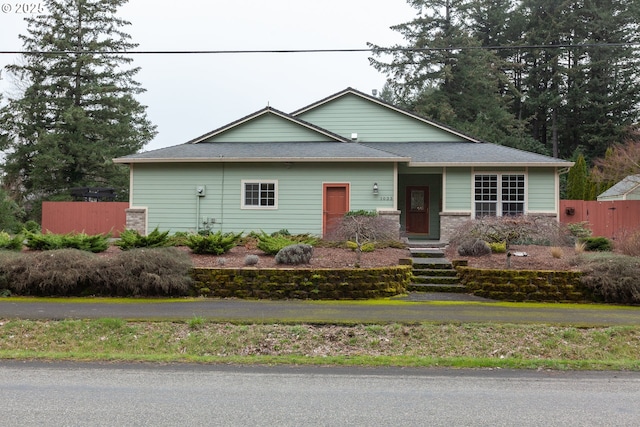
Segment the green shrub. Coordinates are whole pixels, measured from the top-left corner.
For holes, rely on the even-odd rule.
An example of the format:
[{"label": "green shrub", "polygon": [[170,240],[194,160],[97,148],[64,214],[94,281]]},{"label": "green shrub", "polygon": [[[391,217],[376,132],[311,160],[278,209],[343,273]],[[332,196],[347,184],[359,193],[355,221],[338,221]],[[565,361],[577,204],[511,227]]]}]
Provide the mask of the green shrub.
[{"label": "green shrub", "polygon": [[223,233],[219,230],[218,232],[204,236],[199,234],[193,234],[189,235],[186,241],[186,245],[196,254],[211,254],[220,255],[225,253],[235,246],[242,236],[242,232],[236,234],[232,233]]},{"label": "green shrub", "polygon": [[607,252],[612,251],[613,245],[611,241],[605,237],[588,237],[579,240],[585,244],[585,250],[593,252],[596,251],[601,252],[605,251]]},{"label": "green shrub", "polygon": [[8,233],[4,232],[0,232],[0,249],[7,250],[18,251],[22,250],[24,238],[22,235],[18,235],[11,237]]},{"label": "green shrub", "polygon": [[492,253],[506,253],[507,249],[507,247],[506,242],[492,242],[488,244],[490,248]]},{"label": "green shrub", "polygon": [[109,235],[88,235],[84,233],[55,234],[53,233],[34,233],[28,232],[26,235],[26,245],[29,249],[46,251],[48,250],[71,249],[76,249],[95,253],[107,251],[109,244]]},{"label": "green shrub", "polygon": [[143,236],[137,231],[128,229],[123,231],[120,235],[120,239],[114,244],[124,250],[128,250],[136,248],[156,248],[169,246],[170,242],[169,237],[169,231],[159,232],[157,226],[152,232],[145,236]]},{"label": "green shrub", "polygon": [[351,241],[347,241],[345,244],[347,248],[353,251],[357,250],[358,248],[358,244],[355,242]]},{"label": "green shrub", "polygon": [[300,264],[308,264],[312,258],[313,252],[313,248],[311,245],[303,244],[293,244],[295,245],[290,245],[283,248],[276,254],[275,259],[276,263],[281,264],[297,265]]},{"label": "green shrub", "polygon": [[364,217],[377,217],[378,215],[377,211],[373,210],[355,210],[357,211],[352,211],[346,212],[344,216],[347,217],[361,216]]},{"label": "green shrub", "polygon": [[168,237],[167,246],[187,246],[187,241],[189,237],[192,233],[184,232],[176,232],[172,235]]},{"label": "green shrub", "polygon": [[371,252],[375,251],[376,247],[375,243],[371,242],[367,242],[369,243],[364,243],[361,247],[361,251],[364,252]]},{"label": "green shrub", "polygon": [[41,226],[37,222],[32,220],[28,220],[23,226],[23,230],[27,232],[33,232],[31,233],[41,232]]},{"label": "green shrub", "polygon": [[281,249],[294,244],[305,244],[313,246],[318,242],[318,238],[307,234],[295,235],[292,236],[275,233],[271,236],[263,232],[257,235],[258,239],[257,247],[268,255],[276,255]]},{"label": "green shrub", "polygon": [[566,224],[566,226],[571,235],[579,239],[591,237],[592,233],[591,229],[589,227],[589,223],[585,221],[581,222]]}]

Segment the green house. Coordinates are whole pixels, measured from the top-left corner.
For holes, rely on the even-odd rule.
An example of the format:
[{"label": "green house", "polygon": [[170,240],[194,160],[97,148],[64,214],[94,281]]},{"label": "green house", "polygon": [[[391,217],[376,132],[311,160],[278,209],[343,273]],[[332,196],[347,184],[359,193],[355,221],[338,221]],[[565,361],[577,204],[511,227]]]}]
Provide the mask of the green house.
[{"label": "green house", "polygon": [[347,89],[291,113],[285,113],[269,107],[180,145],[118,158],[113,161],[130,166],[130,207],[127,212],[127,227],[144,233],[154,229],[177,231],[220,230],[224,232],[262,230],[270,232],[286,229],[292,234],[309,233],[326,236],[348,210],[375,210],[397,222],[403,235],[416,239],[447,241],[453,229],[467,220],[488,215],[536,215],[559,218],[559,176],[573,163],[558,159],[481,141],[351,88]]}]

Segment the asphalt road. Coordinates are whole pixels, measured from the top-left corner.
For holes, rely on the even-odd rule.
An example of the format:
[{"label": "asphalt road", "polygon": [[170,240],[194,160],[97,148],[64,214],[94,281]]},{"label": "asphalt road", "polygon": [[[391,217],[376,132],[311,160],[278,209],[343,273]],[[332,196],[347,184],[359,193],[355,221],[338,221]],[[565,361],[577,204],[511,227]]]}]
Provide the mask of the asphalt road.
[{"label": "asphalt road", "polygon": [[489,302],[457,301],[444,302],[424,301],[404,301],[386,304],[356,302],[270,301],[212,299],[178,302],[137,303],[65,302],[61,300],[30,302],[0,299],[0,318],[46,319],[91,318],[156,319],[182,320],[198,317],[216,321],[273,322],[352,322],[356,323],[375,322],[493,322],[567,324],[581,326],[640,325],[640,307],[610,307],[602,305],[565,306],[561,304],[540,306],[506,306]]},{"label": "asphalt road", "polygon": [[0,362],[0,401],[4,402],[0,422],[5,427],[54,426],[400,426],[636,426],[640,417],[640,374],[628,372],[573,372],[487,371],[421,369],[396,369],[204,366],[196,365],[128,365],[16,362]]}]

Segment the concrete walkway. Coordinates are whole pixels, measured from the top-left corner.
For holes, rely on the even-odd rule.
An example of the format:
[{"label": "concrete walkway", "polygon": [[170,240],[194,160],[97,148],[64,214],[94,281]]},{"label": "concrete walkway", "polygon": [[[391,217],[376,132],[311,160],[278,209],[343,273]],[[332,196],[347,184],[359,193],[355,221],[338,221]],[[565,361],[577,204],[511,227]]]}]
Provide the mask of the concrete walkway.
[{"label": "concrete walkway", "polygon": [[25,319],[78,319],[117,318],[143,320],[186,320],[196,317],[222,322],[271,322],[306,323],[430,322],[490,322],[513,323],[538,323],[583,326],[640,325],[640,307],[620,307],[601,305],[576,305],[548,304],[544,305],[512,304],[507,305],[480,299],[461,301],[465,296],[458,296],[456,301],[445,301],[443,296],[432,294],[431,298],[439,301],[424,301],[424,294],[411,294],[405,298],[388,301],[338,301],[315,302],[311,301],[269,301],[213,299],[186,300],[182,302],[150,302],[132,303],[128,300],[118,303],[104,303],[94,299],[83,302],[67,302],[63,299],[46,301],[0,300],[0,319],[18,318]]}]

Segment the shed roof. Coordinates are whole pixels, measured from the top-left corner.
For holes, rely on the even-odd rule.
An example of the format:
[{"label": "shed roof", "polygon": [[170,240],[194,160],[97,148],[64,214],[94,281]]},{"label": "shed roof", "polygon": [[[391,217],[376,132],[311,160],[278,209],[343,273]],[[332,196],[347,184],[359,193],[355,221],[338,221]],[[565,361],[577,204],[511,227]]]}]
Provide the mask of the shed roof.
[{"label": "shed roof", "polygon": [[599,195],[597,197],[598,200],[603,199],[608,199],[620,197],[623,197],[632,192],[640,187],[640,173],[635,175],[630,175],[626,177],[622,180]]}]

